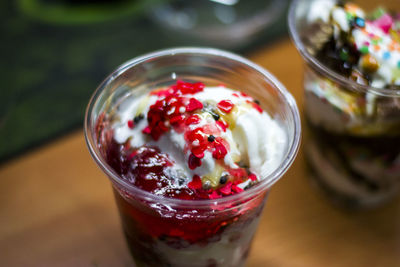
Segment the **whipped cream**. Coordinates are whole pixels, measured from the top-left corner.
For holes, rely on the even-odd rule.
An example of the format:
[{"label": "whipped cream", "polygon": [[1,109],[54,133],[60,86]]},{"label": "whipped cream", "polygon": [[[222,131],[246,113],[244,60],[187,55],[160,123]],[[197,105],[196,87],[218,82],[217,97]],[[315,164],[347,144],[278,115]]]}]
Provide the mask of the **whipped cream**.
[{"label": "whipped cream", "polygon": [[[191,94],[185,94],[185,100],[193,98],[201,102],[203,107],[193,111],[189,114],[185,113],[190,104],[179,107],[179,112],[188,116],[192,115],[196,117],[196,123],[185,125],[183,129],[171,126],[172,120],[163,122],[168,129],[155,140],[147,131],[149,125],[148,118],[149,111],[158,101],[162,101],[166,96],[152,93],[133,96],[125,100],[117,109],[118,120],[113,123],[114,137],[115,141],[121,144],[129,142],[132,147],[151,146],[157,147],[174,162],[174,168],[178,168],[180,173],[187,177],[186,182],[190,182],[195,175],[200,176],[204,185],[207,180],[213,188],[218,185],[220,177],[229,169],[237,169],[245,166],[261,180],[276,169],[284,156],[283,153],[287,144],[287,137],[281,126],[255,103],[253,98],[223,86],[206,87],[201,91]],[[200,144],[198,140],[188,141],[188,132],[195,132],[199,129],[212,136],[209,142],[220,142],[226,146],[227,153],[216,159],[214,148],[207,148],[200,157],[200,165],[191,166],[188,164],[195,148]],[[228,103],[228,111],[225,112],[218,107],[220,103]],[[140,115],[143,118],[132,125],[132,119]],[[172,106],[167,112],[176,112]]]}]

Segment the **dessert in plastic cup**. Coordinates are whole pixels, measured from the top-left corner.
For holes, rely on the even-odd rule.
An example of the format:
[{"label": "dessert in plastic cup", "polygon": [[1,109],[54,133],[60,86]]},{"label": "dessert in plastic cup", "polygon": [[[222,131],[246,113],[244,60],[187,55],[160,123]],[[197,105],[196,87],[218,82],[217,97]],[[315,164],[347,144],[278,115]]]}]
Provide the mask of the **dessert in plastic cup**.
[{"label": "dessert in plastic cup", "polygon": [[206,48],[177,48],[152,53],[130,60],[115,71],[101,84],[91,99],[86,113],[85,134],[89,149],[96,162],[112,182],[125,236],[135,262],[139,266],[242,266],[246,261],[254,234],[270,188],[284,173],[293,161],[298,149],[300,136],[300,121],[295,101],[285,88],[267,71],[242,57],[224,51]]},{"label": "dessert in plastic cup", "polygon": [[350,2],[327,0],[301,1],[294,1],[290,9],[289,20],[290,32],[296,46],[305,61],[304,83],[305,95],[305,114],[309,132],[305,147],[307,159],[314,179],[321,188],[338,203],[349,208],[365,208],[377,206],[391,199],[399,191],[400,175],[400,15],[399,10],[390,9],[393,2],[379,1],[379,8],[371,9],[363,9],[364,2],[358,1],[360,5]]}]

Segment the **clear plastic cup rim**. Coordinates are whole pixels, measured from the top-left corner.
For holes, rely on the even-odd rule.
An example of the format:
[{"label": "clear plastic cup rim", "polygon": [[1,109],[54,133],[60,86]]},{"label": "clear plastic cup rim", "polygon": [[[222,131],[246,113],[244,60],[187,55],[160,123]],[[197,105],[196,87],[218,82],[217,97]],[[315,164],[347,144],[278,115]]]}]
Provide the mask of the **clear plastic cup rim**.
[{"label": "clear plastic cup rim", "polygon": [[290,6],[288,14],[288,21],[290,37],[291,37],[297,49],[300,53],[303,59],[317,70],[322,74],[339,83],[347,88],[357,92],[370,93],[382,96],[391,97],[400,97],[400,90],[379,88],[374,87],[360,84],[345,77],[333,71],[320,62],[320,61],[310,54],[306,50],[296,29],[296,22],[295,13],[300,2],[307,1],[309,0],[293,0]]},{"label": "clear plastic cup rim", "polygon": [[[293,162],[299,149],[301,130],[300,115],[294,98],[280,82],[270,73],[260,66],[238,55],[222,50],[211,48],[185,47],[178,47],[169,49],[161,50],[146,54],[132,59],[121,65],[103,81],[93,94],[86,109],[84,124],[84,133],[87,146],[92,157],[105,174],[111,179],[112,183],[121,187],[135,197],[145,201],[154,202],[169,206],[190,207],[194,207],[198,208],[205,207],[210,207],[210,205],[218,205],[231,204],[253,196],[257,195],[271,187],[288,169]],[[280,165],[271,173],[254,186],[244,191],[237,194],[212,200],[207,199],[203,200],[187,200],[171,198],[152,194],[136,187],[122,179],[104,160],[96,146],[96,143],[91,130],[92,120],[92,113],[102,93],[104,88],[125,71],[138,64],[151,59],[166,56],[180,55],[178,54],[186,54],[215,56],[237,61],[249,67],[262,74],[265,78],[279,93],[286,101],[293,121],[293,140],[289,140],[288,148],[287,152]]]}]

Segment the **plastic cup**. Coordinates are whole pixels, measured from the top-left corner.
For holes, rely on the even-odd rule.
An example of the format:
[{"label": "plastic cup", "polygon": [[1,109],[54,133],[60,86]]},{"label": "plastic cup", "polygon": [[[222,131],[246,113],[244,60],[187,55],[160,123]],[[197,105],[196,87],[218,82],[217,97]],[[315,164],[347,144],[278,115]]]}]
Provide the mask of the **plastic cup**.
[{"label": "plastic cup", "polygon": [[[126,239],[133,257],[138,266],[241,266],[245,263],[269,189],[286,171],[294,159],[298,149],[300,136],[300,125],[299,114],[294,100],[290,94],[270,73],[253,63],[239,56],[219,50],[204,48],[175,48],[156,52],[135,58],[124,64],[111,74],[99,87],[92,97],[87,109],[85,121],[85,135],[89,150],[95,161],[108,177],[112,183]],[[285,130],[287,141],[284,151],[284,156],[277,168],[262,176],[263,180],[256,185],[238,194],[214,200],[185,200],[169,198],[155,195],[135,187],[120,177],[107,163],[105,150],[112,136],[108,123],[115,118],[115,109],[126,100],[144,92],[175,83],[177,79],[188,81],[200,81],[209,86],[224,84],[228,87],[242,90],[259,100],[262,106]]]},{"label": "plastic cup", "polygon": [[[304,109],[308,132],[305,144],[305,154],[311,173],[312,180],[325,192],[328,197],[341,206],[353,209],[368,208],[380,205],[394,197],[399,192],[400,172],[400,90],[375,88],[357,83],[331,70],[311,54],[310,42],[311,38],[318,38],[319,29],[307,21],[307,15],[315,1],[298,0],[292,3],[289,14],[289,26],[291,36],[304,61],[304,92],[305,98]],[[362,8],[366,10],[372,10],[364,1],[354,1]],[[385,1],[380,1],[378,5],[385,6]]]}]

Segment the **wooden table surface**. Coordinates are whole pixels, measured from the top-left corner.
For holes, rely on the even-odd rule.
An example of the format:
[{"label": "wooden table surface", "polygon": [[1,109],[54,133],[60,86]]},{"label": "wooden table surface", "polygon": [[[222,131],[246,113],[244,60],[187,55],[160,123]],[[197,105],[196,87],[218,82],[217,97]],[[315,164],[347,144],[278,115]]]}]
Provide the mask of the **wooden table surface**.
[{"label": "wooden table surface", "polygon": [[[133,265],[124,241],[110,183],[91,158],[86,147],[82,131],[78,131],[12,161],[0,166],[0,266],[129,266]],[[248,262],[248,266],[400,266],[400,203],[399,198],[380,209],[355,213],[345,212],[332,206],[309,182],[304,164],[302,149],[296,160],[284,177],[274,186],[264,211]],[[269,70],[293,93],[302,111],[302,60],[288,38],[284,39],[247,56]]]}]

